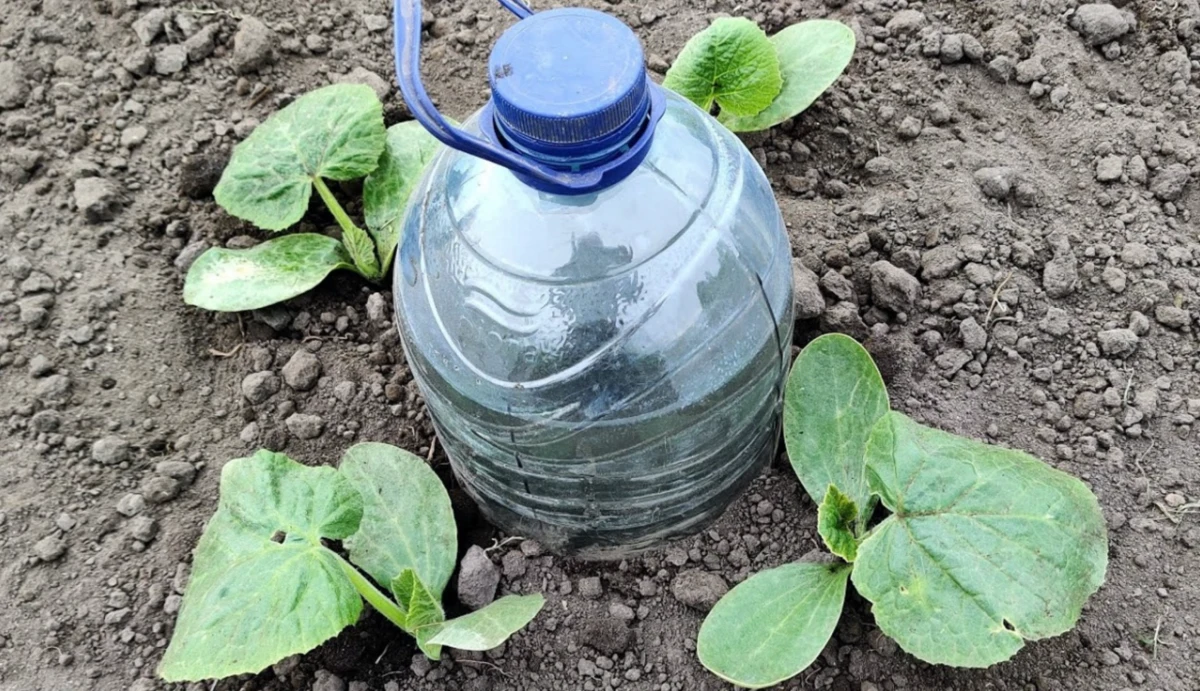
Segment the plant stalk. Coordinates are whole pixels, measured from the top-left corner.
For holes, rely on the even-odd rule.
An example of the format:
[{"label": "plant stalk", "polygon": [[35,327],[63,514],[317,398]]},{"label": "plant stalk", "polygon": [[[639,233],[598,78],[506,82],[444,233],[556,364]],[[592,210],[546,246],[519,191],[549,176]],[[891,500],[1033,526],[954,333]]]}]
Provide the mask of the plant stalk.
[{"label": "plant stalk", "polygon": [[407,615],[388,597],[377,588],[354,566],[342,557],[331,550],[349,579],[359,594],[373,607],[395,625],[404,631],[408,631],[407,622]]},{"label": "plant stalk", "polygon": [[381,269],[375,252],[374,243],[367,232],[356,226],[332,193],[322,178],[313,176],[313,183],[319,194],[343,231],[343,241],[360,272],[366,279],[375,280],[381,277]]}]

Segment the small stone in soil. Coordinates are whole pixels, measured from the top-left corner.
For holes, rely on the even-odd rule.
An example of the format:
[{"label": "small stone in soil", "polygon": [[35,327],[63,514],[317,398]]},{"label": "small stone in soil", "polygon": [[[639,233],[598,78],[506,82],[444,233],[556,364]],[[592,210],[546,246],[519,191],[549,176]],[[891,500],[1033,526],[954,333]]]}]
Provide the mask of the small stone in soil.
[{"label": "small stone in soil", "polygon": [[510,581],[519,578],[525,574],[527,569],[525,555],[520,551],[510,551],[504,555],[502,562],[504,577]]},{"label": "small stone in soil", "polygon": [[1155,175],[1150,186],[1151,191],[1160,201],[1177,201],[1182,195],[1190,179],[1190,170],[1186,164],[1177,163],[1165,167]]},{"label": "small stone in soil", "polygon": [[142,482],[140,490],[145,500],[153,504],[161,504],[169,501],[178,496],[182,488],[181,483],[173,478],[157,475],[151,475]]},{"label": "small stone in soil", "polygon": [[1005,200],[1010,194],[1016,173],[1012,168],[1004,167],[989,167],[977,170],[974,174],[973,178],[980,190],[986,197],[999,200]]},{"label": "small stone in soil", "polygon": [[1078,32],[1087,43],[1092,46],[1097,46],[1109,43],[1119,38],[1130,31],[1133,27],[1133,22],[1119,9],[1108,3],[1091,3],[1082,5],[1076,9],[1070,20],[1069,25]]},{"label": "small stone in soil", "polygon": [[171,17],[171,12],[163,8],[154,8],[134,21],[131,28],[143,46],[149,46],[164,30]]},{"label": "small stone in soil", "polygon": [[85,177],[74,181],[73,194],[76,206],[90,223],[100,223],[112,219],[124,204],[124,199],[115,183],[101,177]]},{"label": "small stone in soil", "polygon": [[346,691],[346,684],[341,678],[326,670],[317,670],[311,691]]},{"label": "small stone in soil", "polygon": [[282,369],[283,378],[289,387],[298,391],[306,391],[312,389],[317,383],[322,371],[322,365],[316,356],[305,348],[301,348],[295,352]]},{"label": "small stone in soil", "polygon": [[206,26],[186,40],[183,45],[189,62],[200,62],[212,54],[215,49],[217,35],[220,27],[218,23],[213,23]]},{"label": "small stone in soil", "polygon": [[118,502],[116,506],[117,512],[127,517],[132,517],[137,515],[143,511],[145,507],[145,501],[141,494],[133,493],[126,493]]},{"label": "small stone in soil", "polygon": [[379,326],[386,326],[390,319],[390,311],[388,308],[388,304],[382,293],[374,292],[368,298],[366,304],[366,310],[368,318],[371,322]]},{"label": "small stone in soil", "polygon": [[1190,323],[1190,316],[1187,311],[1177,307],[1171,306],[1158,306],[1155,310],[1155,317],[1158,322],[1170,328],[1177,329],[1183,329]]},{"label": "small stone in soil", "polygon": [[386,98],[391,91],[393,85],[378,74],[358,65],[347,74],[335,76],[331,81],[336,84],[362,84],[371,88],[381,100]]},{"label": "small stone in soil", "polygon": [[915,304],[920,292],[920,283],[915,277],[885,260],[881,260],[872,264],[870,268],[872,293],[874,304],[894,312],[908,312]]},{"label": "small stone in soil", "polygon": [[155,57],[154,70],[158,75],[169,75],[177,73],[183,70],[187,65],[188,58],[187,49],[183,44],[174,44],[163,47]]},{"label": "small stone in soil", "polygon": [[196,467],[187,461],[169,460],[156,463],[155,472],[160,475],[173,478],[180,481],[184,485],[191,485],[194,480],[196,473]]},{"label": "small stone in soil", "polygon": [[52,361],[44,355],[38,354],[31,358],[29,362],[29,374],[33,377],[42,377],[52,372],[54,367]]},{"label": "small stone in soil", "polygon": [[1079,283],[1078,274],[1078,262],[1067,240],[1060,236],[1053,241],[1054,247],[1054,257],[1044,266],[1043,277],[1043,287],[1049,297],[1054,298],[1066,297],[1075,291]]},{"label": "small stone in soil", "polygon": [[1125,357],[1136,350],[1140,339],[1135,332],[1127,328],[1120,328],[1103,331],[1098,334],[1098,339],[1102,352],[1106,355],[1117,357]]},{"label": "small stone in soil", "polygon": [[272,31],[259,20],[253,17],[246,17],[241,20],[238,30],[233,39],[233,64],[235,71],[241,74],[256,72],[274,62],[275,58],[274,45],[276,41]]},{"label": "small stone in soil", "polygon": [[23,107],[30,95],[31,91],[27,77],[24,71],[18,63],[10,60],[0,61],[0,110],[14,109]]},{"label": "small stone in soil", "polygon": [[206,241],[200,240],[188,244],[182,249],[173,262],[177,270],[182,273],[186,273],[190,267],[210,246]]},{"label": "small stone in soil", "polygon": [[129,459],[131,454],[130,445],[122,438],[115,436],[106,436],[94,442],[91,448],[91,459],[103,465],[116,465]]},{"label": "small stone in soil", "polygon": [[675,598],[683,604],[703,612],[710,610],[716,603],[730,589],[724,580],[719,574],[693,569],[680,572],[671,583],[671,591]]},{"label": "small stone in soil", "polygon": [[1125,161],[1125,157],[1114,154],[1103,157],[1099,160],[1096,167],[1096,180],[1102,182],[1111,182],[1119,180],[1124,173]]},{"label": "small stone in soil", "polygon": [[253,404],[260,404],[264,402],[280,390],[280,380],[274,372],[268,370],[252,373],[244,378],[241,385],[243,396]]},{"label": "small stone in soil", "polygon": [[132,537],[144,543],[149,543],[158,534],[158,524],[154,519],[147,516],[135,516],[129,523],[130,533]]},{"label": "small stone in soil", "polygon": [[67,547],[65,541],[57,535],[50,535],[37,542],[34,546],[34,552],[38,559],[44,562],[51,562],[60,558],[65,554]]},{"label": "small stone in soil", "polygon": [[476,545],[472,545],[461,560],[458,582],[458,592],[459,600],[470,609],[477,610],[489,604],[494,600],[500,574],[484,550]]},{"label": "small stone in soil", "polygon": [[285,420],[286,425],[291,434],[301,439],[313,439],[318,437],[322,434],[324,427],[323,419],[319,416],[311,414],[294,413]]},{"label": "small stone in soil", "polygon": [[65,401],[69,396],[72,386],[71,380],[65,375],[59,374],[55,374],[41,379],[35,391],[35,395],[40,399],[55,403]]},{"label": "small stone in soil", "polygon": [[582,598],[590,600],[598,599],[602,595],[603,591],[601,580],[599,576],[585,577],[580,579],[578,585],[578,590]]},{"label": "small stone in soil", "polygon": [[1015,67],[1015,80],[1020,84],[1028,84],[1040,80],[1045,77],[1048,71],[1039,55],[1035,55],[1030,58],[1017,63]]},{"label": "small stone in soil", "polygon": [[820,290],[818,277],[815,273],[803,265],[798,258],[793,258],[792,263],[794,320],[818,318],[825,311],[825,302]]}]

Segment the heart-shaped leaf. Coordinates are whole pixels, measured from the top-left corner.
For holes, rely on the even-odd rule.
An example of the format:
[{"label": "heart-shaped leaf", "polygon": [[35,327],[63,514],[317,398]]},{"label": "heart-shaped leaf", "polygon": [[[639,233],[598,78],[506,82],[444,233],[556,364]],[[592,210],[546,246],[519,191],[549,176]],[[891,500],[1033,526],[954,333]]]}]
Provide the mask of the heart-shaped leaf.
[{"label": "heart-shaped leaf", "polygon": [[495,648],[531,621],[544,605],[544,597],[536,594],[523,596],[505,596],[481,609],[443,623],[430,639],[429,643],[471,651],[485,651]]},{"label": "heart-shaped leaf", "polygon": [[380,583],[390,584],[407,569],[411,569],[435,602],[439,601],[456,563],[457,544],[456,525],[449,497],[441,481],[424,460],[393,446],[377,443],[362,443],[350,448],[343,457],[340,471],[362,496],[364,511],[358,530],[344,542],[351,560]]},{"label": "heart-shaped leaf", "polygon": [[1087,598],[1102,585],[1107,565],[1107,532],[1096,498],[1081,481],[1023,453],[996,447],[923,426],[894,411],[879,421],[866,448],[871,485],[894,514],[875,527],[859,547],[853,573],[854,586],[872,603],[877,625],[906,651],[927,662],[981,668],[1010,658],[1025,641],[1062,634],[1074,625]]},{"label": "heart-shaped leaf", "polygon": [[275,238],[247,249],[211,248],[196,259],[189,269],[184,286],[184,302],[209,310],[231,312],[262,308],[300,295],[317,286],[332,271],[339,268],[354,269],[353,262],[342,243],[335,239],[319,234],[300,233]]},{"label": "heart-shaped leaf", "polygon": [[753,116],[769,106],[780,92],[783,80],[775,47],[762,29],[747,18],[718,18],[712,25],[689,40],[666,75],[663,84],[707,111],[715,100],[723,112],[739,116]]},{"label": "heart-shaped leaf", "polygon": [[760,688],[776,684],[799,673],[815,660],[831,637],[842,610],[850,566],[844,563],[832,564],[797,562],[761,572],[735,587],[716,604],[701,626],[697,644],[697,651],[702,664],[719,677],[743,687]]},{"label": "heart-shaped leaf", "polygon": [[401,230],[408,200],[433,156],[440,150],[441,144],[416,121],[407,121],[388,127],[385,151],[380,159],[378,168],[366,178],[363,188],[363,205],[366,224],[375,242],[382,266],[382,273],[386,273],[391,263]]},{"label": "heart-shaped leaf", "polygon": [[337,556],[322,545],[321,539],[342,539],[356,530],[363,510],[356,491],[332,468],[307,468],[280,454],[260,450],[254,457],[229,461],[222,470],[219,509],[207,525],[194,554],[192,571],[171,642],[158,670],[167,681],[190,681],[257,672],[289,655],[307,652],[357,620],[362,608],[361,598],[343,573]]},{"label": "heart-shaped leaf", "polygon": [[390,587],[397,602],[406,615],[406,630],[416,638],[418,646],[427,657],[434,660],[440,659],[442,645],[430,641],[436,633],[440,624],[446,619],[438,598],[426,587],[413,568],[406,568],[391,582]]},{"label": "heart-shaped leaf", "polygon": [[858,509],[854,501],[845,496],[834,486],[830,486],[818,510],[818,531],[827,547],[835,554],[848,562],[855,562],[857,550],[857,539],[854,531],[858,516]]},{"label": "heart-shaped leaf", "polygon": [[729,111],[723,111],[718,119],[734,132],[765,130],[781,123],[804,111],[837,80],[849,62],[855,50],[855,33],[847,26],[837,21],[816,19],[803,22],[785,28],[770,39],[777,54],[782,74],[782,89],[770,104],[760,111],[745,116]]},{"label": "heart-shaped leaf", "polygon": [[351,180],[363,177],[376,168],[385,145],[385,129],[380,101],[371,88],[360,84],[337,84],[318,89],[301,96],[256,128],[247,139],[237,146],[214,192],[215,200],[230,213],[266,230],[282,230],[298,222],[308,208],[314,178],[321,177],[336,180]]},{"label": "heart-shaped leaf", "polygon": [[867,351],[850,337],[839,334],[829,334],[817,338],[806,346],[794,362],[785,390],[784,413],[784,440],[791,464],[809,495],[819,505],[823,502],[827,488],[833,484],[860,509],[860,528],[870,516],[875,506],[865,472],[865,446],[873,426],[889,409],[888,393],[879,372]]}]

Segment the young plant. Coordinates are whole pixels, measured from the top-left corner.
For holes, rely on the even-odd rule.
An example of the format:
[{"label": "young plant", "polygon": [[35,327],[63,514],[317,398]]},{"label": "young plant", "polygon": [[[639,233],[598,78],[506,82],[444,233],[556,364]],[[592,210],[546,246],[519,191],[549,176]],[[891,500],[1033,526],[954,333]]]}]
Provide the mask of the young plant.
[{"label": "young plant", "polygon": [[[214,192],[215,199],[226,211],[267,231],[281,231],[297,223],[306,213],[314,187],[342,230],[341,240],[315,233],[292,233],[244,250],[213,248],[202,254],[190,267],[184,285],[184,302],[210,310],[237,311],[261,308],[299,295],[318,285],[334,269],[349,269],[374,282],[382,280],[390,268],[407,199],[439,143],[415,122],[407,122],[385,129],[381,102],[366,85],[331,85],[303,95],[261,124],[237,147]],[[325,181],[348,181],[362,178],[366,231],[354,224]]]},{"label": "young plant", "polygon": [[810,106],[843,72],[854,52],[855,40],[853,31],[842,23],[830,20],[810,20],[790,26],[770,38],[752,21],[742,18],[721,18],[689,40],[665,76],[664,85],[687,98],[703,109],[711,111],[714,104],[719,107],[718,119],[731,130],[737,132],[766,130],[795,116]]},{"label": "young plant", "polygon": [[[769,686],[796,675],[811,664],[829,641],[840,615],[848,581],[870,602],[877,626],[907,652],[926,662],[965,667],[985,667],[1012,657],[1025,642],[1062,634],[1075,624],[1085,602],[1103,583],[1107,564],[1107,532],[1096,498],[1082,482],[1022,452],[992,446],[927,427],[890,408],[886,388],[869,354],[851,338],[833,333],[814,340],[797,358],[785,390],[784,433],[788,456],[806,491],[818,505],[818,533],[837,558],[788,564],[756,574],[730,591],[714,607],[700,629],[697,648],[700,661],[715,674],[738,685],[753,688]],[[879,501],[891,514],[872,526],[872,515]]]},{"label": "young plant", "polygon": [[[440,480],[422,459],[387,444],[363,443],[348,449],[339,468],[306,467],[281,454],[265,451],[227,463],[221,473],[219,508],[207,525],[194,554],[192,571],[172,639],[157,671],[166,681],[192,681],[257,672],[290,655],[307,652],[358,620],[364,599],[391,622],[414,637],[426,656],[438,660],[443,645],[469,650],[491,650],[529,622],[544,605],[542,595],[506,596],[473,613],[448,621],[439,602],[456,563],[456,528],[449,498]],[[395,599],[390,598],[374,584],[383,584]],[[340,540],[348,560],[335,545]]]}]

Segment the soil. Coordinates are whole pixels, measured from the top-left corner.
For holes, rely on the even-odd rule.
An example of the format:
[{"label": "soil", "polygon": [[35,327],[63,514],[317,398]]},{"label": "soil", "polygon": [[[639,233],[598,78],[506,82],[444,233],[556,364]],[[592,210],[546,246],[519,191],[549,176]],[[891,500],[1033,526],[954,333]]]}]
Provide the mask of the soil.
[{"label": "soil", "polygon": [[[728,688],[698,665],[693,647],[706,600],[756,571],[796,559],[817,545],[814,509],[781,457],[708,531],[664,550],[614,564],[559,559],[484,524],[454,486],[398,344],[387,291],[340,273],[309,296],[240,317],[205,313],[181,303],[182,271],[202,248],[215,245],[246,246],[264,235],[217,209],[209,194],[231,145],[295,95],[341,78],[367,81],[385,93],[391,122],[407,116],[393,87],[387,9],[380,1],[250,0],[201,3],[136,0],[5,0],[0,28],[0,554],[0,690],[192,690],[611,689],[682,691]],[[805,18],[832,17],[852,25],[861,44],[846,76],[808,112],[773,131],[745,139],[772,179],[799,261],[816,275],[797,272],[811,299],[795,345],[831,329],[862,337],[880,362],[897,408],[929,424],[1033,453],[1089,482],[1103,507],[1112,539],[1108,579],[1071,633],[1027,645],[1013,660],[982,671],[926,666],[901,652],[873,626],[868,605],[853,597],[833,639],[815,665],[780,688],[885,691],[900,689],[1200,689],[1200,516],[1190,509],[1200,497],[1200,141],[1200,8],[1195,0],[1135,0],[1082,11],[1070,0],[981,3],[891,0],[623,0],[584,0],[636,27],[657,79],[689,36],[720,14],[748,16],[773,31]],[[548,605],[527,631],[487,654],[452,653],[431,664],[374,613],[323,647],[252,677],[169,687],[152,676],[170,634],[194,544],[214,506],[222,463],[266,446],[310,463],[332,463],[357,440],[385,441],[430,458],[457,498],[461,549],[480,544],[502,572],[500,592],[547,594]],[[429,1],[424,76],[444,112],[464,117],[485,99],[486,52],[511,18],[491,0]],[[312,389],[263,385],[269,379],[301,348],[314,353],[322,370]],[[898,280],[892,266],[920,280],[919,294],[872,284]],[[302,225],[322,231],[334,221],[316,205]]]}]

